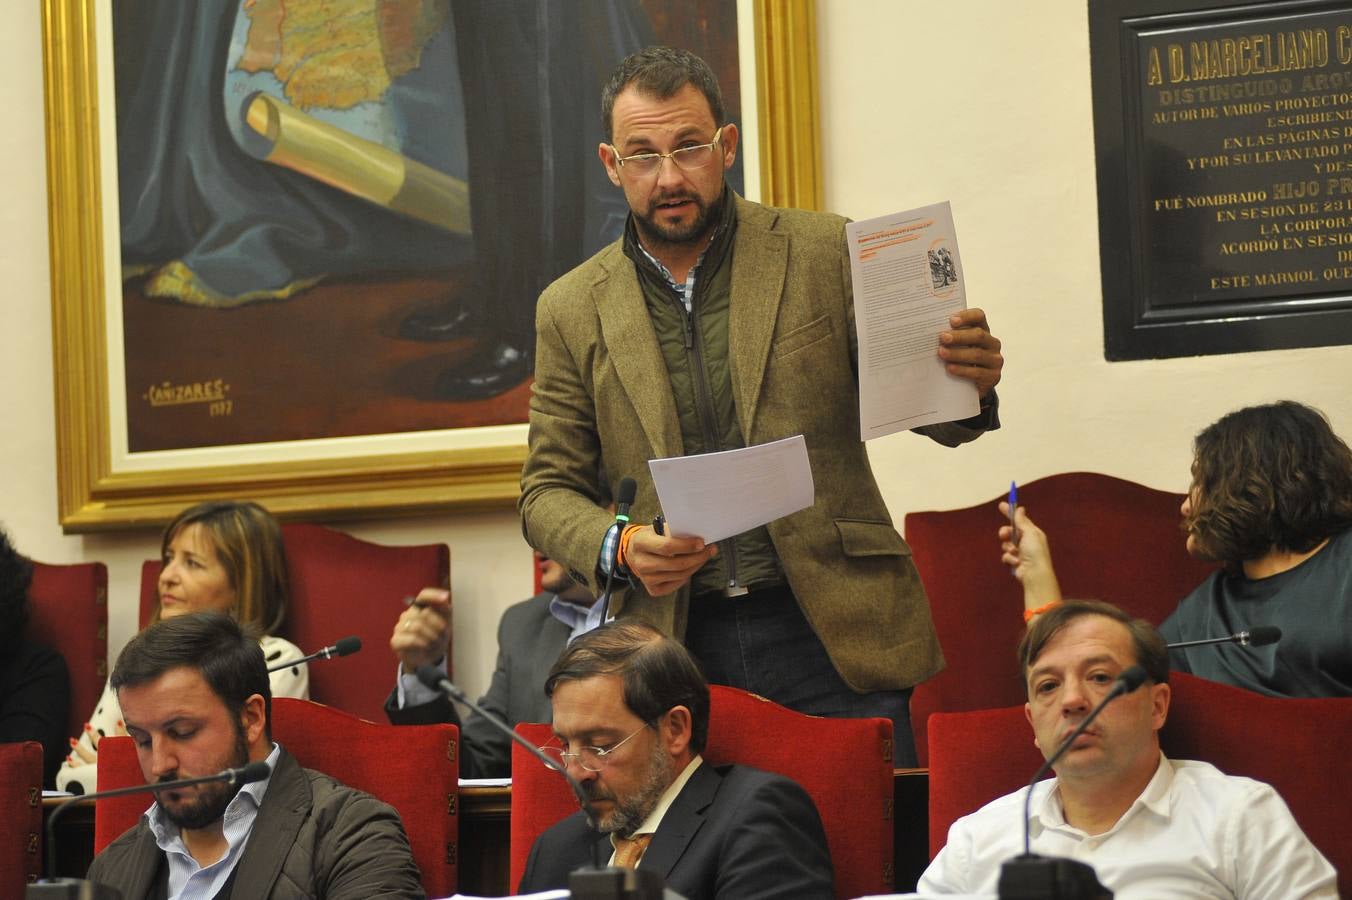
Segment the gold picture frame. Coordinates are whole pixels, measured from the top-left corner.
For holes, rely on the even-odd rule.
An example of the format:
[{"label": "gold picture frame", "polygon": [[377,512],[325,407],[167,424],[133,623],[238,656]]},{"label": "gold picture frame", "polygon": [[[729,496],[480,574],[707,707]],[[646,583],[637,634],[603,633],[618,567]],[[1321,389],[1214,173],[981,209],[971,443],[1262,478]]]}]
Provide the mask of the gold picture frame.
[{"label": "gold picture frame", "polygon": [[[116,465],[112,444],[106,310],[107,271],[102,193],[96,0],[43,0],[43,26],[59,521],[67,533],[162,525],[186,505],[213,498],[242,497],[258,500],[280,516],[330,519],[383,516],[447,510],[465,511],[509,508],[519,493],[519,470],[526,454],[524,437],[499,445],[307,458],[274,458],[242,463],[165,467]],[[761,199],[771,205],[820,208],[821,188],[818,131],[814,0],[752,0],[755,48]]]}]

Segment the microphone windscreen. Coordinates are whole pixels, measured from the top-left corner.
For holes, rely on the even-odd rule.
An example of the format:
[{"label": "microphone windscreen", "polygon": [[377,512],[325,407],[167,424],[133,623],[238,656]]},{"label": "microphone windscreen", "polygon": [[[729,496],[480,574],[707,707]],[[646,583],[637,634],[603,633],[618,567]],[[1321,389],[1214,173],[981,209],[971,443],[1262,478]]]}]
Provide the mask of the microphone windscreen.
[{"label": "microphone windscreen", "polygon": [[1248,630],[1248,646],[1262,646],[1276,643],[1283,636],[1280,628],[1273,626],[1256,626]]},{"label": "microphone windscreen", "polygon": [[341,657],[352,654],[360,650],[362,646],[362,642],[360,638],[356,636],[348,636],[337,641],[334,646],[334,655]]},{"label": "microphone windscreen", "polygon": [[270,774],[270,768],[265,761],[257,761],[250,763],[240,770],[239,776],[236,783],[241,784],[250,783],[264,780],[268,778]]},{"label": "microphone windscreen", "polygon": [[435,690],[441,690],[441,682],[445,679],[443,675],[437,667],[433,665],[426,665],[417,669],[416,676],[420,682],[426,686]]},{"label": "microphone windscreen", "polygon": [[627,507],[632,505],[636,495],[636,481],[628,476],[620,480],[618,487],[617,498],[617,507]]},{"label": "microphone windscreen", "polygon": [[1148,677],[1146,672],[1140,665],[1134,665],[1121,672],[1117,679],[1119,683],[1123,685],[1124,689],[1123,693],[1132,693],[1144,684]]}]

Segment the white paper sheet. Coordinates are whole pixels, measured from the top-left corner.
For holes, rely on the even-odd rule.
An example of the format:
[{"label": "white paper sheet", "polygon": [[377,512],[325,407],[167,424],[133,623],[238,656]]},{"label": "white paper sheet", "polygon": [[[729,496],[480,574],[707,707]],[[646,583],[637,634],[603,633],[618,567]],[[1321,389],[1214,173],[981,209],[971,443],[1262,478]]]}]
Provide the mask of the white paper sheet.
[{"label": "white paper sheet", "polygon": [[966,308],[963,272],[949,202],[942,203],[847,225],[859,354],[861,440],[866,440],[919,426],[968,418],[979,413],[979,396],[973,382],[949,374],[938,356],[939,333],[950,329],[949,316]]},{"label": "white paper sheet", "polygon": [[741,533],[807,507],[814,503],[814,487],[804,437],[798,435],[765,444],[722,452],[651,460],[649,464],[669,534],[680,536],[699,536],[708,544]]}]

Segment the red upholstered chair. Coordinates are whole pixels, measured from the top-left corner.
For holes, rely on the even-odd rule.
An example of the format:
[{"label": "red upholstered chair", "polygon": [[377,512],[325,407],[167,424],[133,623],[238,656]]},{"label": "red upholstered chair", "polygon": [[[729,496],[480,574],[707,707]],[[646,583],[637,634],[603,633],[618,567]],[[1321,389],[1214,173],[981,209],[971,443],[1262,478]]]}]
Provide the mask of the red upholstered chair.
[{"label": "red upholstered chair", "polygon": [[[997,530],[1004,521],[996,506],[1004,495],[966,509],[910,513],[905,517],[904,530],[928,597],[947,666],[940,674],[916,687],[911,700],[911,714],[920,765],[927,765],[926,721],[933,712],[998,708],[1024,702],[1024,689],[1013,654],[1024,629],[1022,589],[1007,567],[1001,564]],[[1206,578],[1214,568],[1189,557],[1179,528],[1181,496],[1105,475],[1080,472],[1054,475],[1019,486],[1019,500],[1048,535],[1062,590],[1066,597],[1107,600],[1158,625],[1173,611],[1179,601]]]},{"label": "red upholstered chair", "polygon": [[[144,783],[144,778],[140,769],[133,740],[126,736],[109,736],[100,740],[97,767],[97,789],[107,790]],[[134,794],[95,801],[95,823],[93,852],[97,855],[119,836],[137,823],[141,815],[149,805],[152,799],[147,795]]]},{"label": "red upholstered chair", "polygon": [[[312,701],[278,698],[273,700],[273,737],[305,767],[321,771],[351,787],[370,793],[394,807],[401,817],[422,876],[422,883],[429,896],[446,896],[456,891],[458,867],[458,730],[452,725],[396,726],[366,722],[350,714]],[[95,853],[136,823],[151,801],[147,794],[96,801]],[[143,782],[132,739],[117,737],[99,743],[99,789]]]},{"label": "red upholstered chair", "polygon": [[42,875],[41,835],[43,824],[43,813],[41,804],[43,773],[43,746],[34,741],[0,743],[0,900],[22,900],[27,883]]},{"label": "red upholstered chair", "polygon": [[[375,721],[384,721],[383,705],[395,682],[395,661],[388,650],[389,638],[405,597],[416,595],[424,586],[448,586],[450,558],[447,545],[386,546],[365,541],[328,527],[305,523],[286,523],[282,526],[293,600],[281,634],[308,655],[350,634],[362,638],[363,650],[354,656],[310,664],[309,677],[311,698]],[[156,606],[159,561],[146,561],[142,566],[141,623],[146,625]]]},{"label": "red upholstered chair", "polygon": [[[709,764],[739,763],[784,775],[799,783],[811,796],[823,820],[835,871],[835,896],[843,898],[890,892],[893,880],[893,821],[892,727],[888,719],[828,719],[801,714],[744,691],[717,685],[711,687],[710,735],[704,756]],[[511,887],[520,883],[531,846],[540,833],[577,809],[577,802],[562,778],[513,745],[513,804],[511,822]],[[547,744],[553,733],[549,725],[521,724],[517,730],[535,745]],[[831,746],[836,765],[823,765],[803,748]]]},{"label": "red upholstered chair", "polygon": [[[1274,698],[1175,672],[1171,677],[1172,697],[1168,719],[1160,737],[1165,754],[1172,758],[1206,760],[1228,774],[1248,776],[1272,785],[1287,803],[1300,826],[1340,873],[1340,893],[1352,897],[1352,803],[1352,761],[1339,741],[1311,737],[1352,734],[1352,698],[1318,699]],[[1021,706],[999,709],[933,715],[930,730],[930,846],[932,856],[945,844],[951,823],[996,798],[1024,786],[1042,761]]]},{"label": "red upholstered chair", "polygon": [[[578,810],[578,801],[562,777],[546,768],[541,762],[514,743],[512,747],[512,799],[510,821],[510,850],[509,887],[514,894],[524,873],[530,850],[538,836],[551,826]],[[536,723],[519,723],[515,730],[535,746],[544,746],[552,739],[551,725]]]},{"label": "red upholstered chair", "polygon": [[65,660],[70,677],[70,701],[67,735],[78,735],[101,695],[107,675],[107,567],[101,562],[56,565],[33,561],[33,578],[30,590],[30,620],[26,630],[31,640],[56,649]]},{"label": "red upholstered chair", "polygon": [[949,826],[959,818],[975,811],[992,800],[1026,785],[1044,759],[1033,742],[1032,730],[1020,706],[995,709],[933,714],[930,718],[928,733],[929,783],[929,834],[931,859],[946,844]]},{"label": "red upholstered chair", "polygon": [[1352,698],[1293,699],[1272,697],[1179,673],[1171,675],[1172,696],[1170,714],[1160,737],[1166,754],[1174,758],[1207,760],[1228,774],[1243,775],[1271,784],[1280,793],[1305,833],[1338,870],[1341,896],[1352,897],[1352,760],[1338,737],[1352,735]]}]

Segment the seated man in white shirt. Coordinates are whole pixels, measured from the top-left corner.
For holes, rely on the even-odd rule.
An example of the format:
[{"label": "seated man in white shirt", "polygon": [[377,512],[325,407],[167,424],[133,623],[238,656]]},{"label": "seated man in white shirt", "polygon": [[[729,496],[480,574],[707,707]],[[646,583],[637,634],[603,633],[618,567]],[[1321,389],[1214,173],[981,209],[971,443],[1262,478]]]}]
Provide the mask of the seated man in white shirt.
[{"label": "seated man in white shirt", "polygon": [[423,897],[419,875],[397,812],[385,803],[302,766],[270,738],[270,684],[261,646],[227,615],[205,611],[162,620],[139,633],[122,652],[110,679],[147,783],[193,778],[265,760],[271,771],[267,779],[239,787],[217,782],[159,793],[144,817],[94,859],[88,879],[114,887],[125,900],[160,896],[169,900],[305,897],[362,900],[373,897]]},{"label": "seated man in white shirt", "polygon": [[[1335,870],[1302,832],[1283,801],[1270,786],[1247,778],[1227,776],[1207,763],[1166,759],[1157,738],[1169,711],[1168,656],[1163,640],[1148,622],[1132,619],[1114,605],[1072,600],[1034,619],[1018,648],[1029,696],[1025,709],[1038,747],[1048,758],[1104,696],[1124,669],[1139,664],[1149,676],[1144,686],[1111,702],[1054,767],[1056,778],[1036,784],[1031,805],[1031,850],[1043,856],[1073,858],[1093,866],[1100,882],[1120,900],[1225,897],[1240,900],[1284,900],[1337,897]],[[952,825],[946,845],[919,880],[919,893],[996,893],[1002,863],[1023,852],[1023,789],[997,800]]]},{"label": "seated man in white shirt", "polygon": [[[689,900],[749,900],[776,898],[811,900],[832,897],[832,869],[820,816],[806,791],[787,778],[742,766],[712,766],[699,756],[707,739],[710,702],[708,685],[685,647],[647,625],[626,621],[608,623],[576,639],[555,664],[543,689],[552,701],[555,742],[544,749],[581,782],[596,820],[579,811],[545,831],[533,845],[519,889],[523,893],[567,887],[571,871],[610,856],[612,865],[653,870],[665,880],[666,886]],[[823,764],[830,765],[830,747],[808,747],[806,753],[824,754]]]}]

